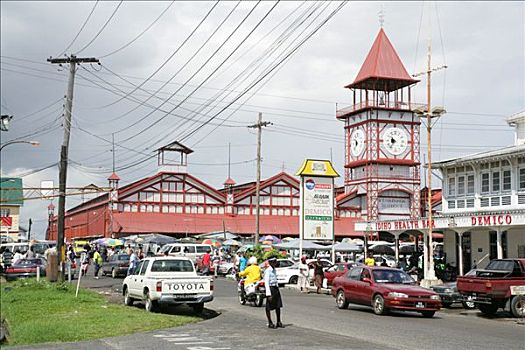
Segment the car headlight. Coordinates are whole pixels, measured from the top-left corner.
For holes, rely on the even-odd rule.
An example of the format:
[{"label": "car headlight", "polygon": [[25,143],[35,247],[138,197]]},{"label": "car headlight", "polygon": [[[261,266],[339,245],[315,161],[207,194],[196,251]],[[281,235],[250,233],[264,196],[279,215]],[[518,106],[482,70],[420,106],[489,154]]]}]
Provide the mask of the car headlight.
[{"label": "car headlight", "polygon": [[387,295],[389,295],[389,297],[398,298],[408,298],[408,295],[403,293],[395,292],[391,292]]},{"label": "car headlight", "polygon": [[440,296],[438,295],[432,295],[431,294],[430,299],[435,300],[441,300]]}]

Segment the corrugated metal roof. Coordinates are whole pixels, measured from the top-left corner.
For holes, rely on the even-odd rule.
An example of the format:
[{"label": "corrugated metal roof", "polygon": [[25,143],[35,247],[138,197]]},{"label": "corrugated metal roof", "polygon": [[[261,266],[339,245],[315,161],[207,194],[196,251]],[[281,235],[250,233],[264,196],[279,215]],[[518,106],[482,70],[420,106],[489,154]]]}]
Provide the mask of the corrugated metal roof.
[{"label": "corrugated metal roof", "polygon": [[391,91],[410,85],[418,81],[414,79],[409,75],[397,53],[383,29],[381,28],[356,78],[352,84],[345,86],[347,88],[372,89],[372,90]]},{"label": "corrugated metal roof", "polygon": [[[437,162],[432,162],[432,167],[446,167],[464,164],[477,162],[486,159],[489,161],[496,160],[500,158],[512,156],[525,156],[525,144],[520,145],[515,145],[491,151],[487,151],[470,155]],[[425,163],[425,168],[427,165]]]},{"label": "corrugated metal roof", "polygon": [[[177,214],[155,213],[127,212],[113,213],[113,231],[122,234],[155,233],[168,234],[184,234],[193,235],[217,231],[222,231],[223,227],[228,231],[235,234],[253,234],[255,231],[255,216],[251,215],[240,215],[233,217],[227,215],[205,214]],[[285,235],[298,235],[299,231],[299,217],[295,216],[266,216],[262,215],[260,218],[260,232],[264,234]],[[354,232],[354,224],[359,218],[339,218],[335,220],[335,231],[337,236],[359,236],[363,234]]]}]

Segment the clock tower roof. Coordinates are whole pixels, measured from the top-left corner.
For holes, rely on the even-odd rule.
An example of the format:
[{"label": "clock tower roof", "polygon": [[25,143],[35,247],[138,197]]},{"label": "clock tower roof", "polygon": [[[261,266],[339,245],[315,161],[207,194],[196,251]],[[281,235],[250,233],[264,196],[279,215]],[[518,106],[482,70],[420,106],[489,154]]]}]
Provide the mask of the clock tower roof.
[{"label": "clock tower roof", "polygon": [[354,82],[344,87],[351,88],[385,91],[390,92],[418,82],[409,75],[397,53],[383,29],[381,28]]}]

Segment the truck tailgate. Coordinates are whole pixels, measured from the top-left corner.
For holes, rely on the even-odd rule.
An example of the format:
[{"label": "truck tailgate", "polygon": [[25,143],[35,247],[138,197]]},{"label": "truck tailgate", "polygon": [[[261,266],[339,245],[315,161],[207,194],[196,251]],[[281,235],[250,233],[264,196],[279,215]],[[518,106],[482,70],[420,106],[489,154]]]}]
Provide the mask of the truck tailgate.
[{"label": "truck tailgate", "polygon": [[188,278],[172,279],[162,280],[162,293],[173,294],[186,294],[190,295],[203,294],[209,294],[211,291],[211,280],[208,278],[200,278]]}]

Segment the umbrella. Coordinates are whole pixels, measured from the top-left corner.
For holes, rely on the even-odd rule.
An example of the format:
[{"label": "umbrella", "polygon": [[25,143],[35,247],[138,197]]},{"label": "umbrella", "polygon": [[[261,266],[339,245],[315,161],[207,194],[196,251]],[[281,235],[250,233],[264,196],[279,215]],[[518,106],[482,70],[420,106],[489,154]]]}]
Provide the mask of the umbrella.
[{"label": "umbrella", "polygon": [[374,253],[379,254],[394,255],[395,253],[394,249],[391,247],[387,245],[382,244],[376,245],[378,244],[375,244],[370,247],[369,246],[369,250],[373,251]]},{"label": "umbrella", "polygon": [[416,248],[414,244],[408,244],[406,245],[401,245],[399,248],[399,252],[402,253],[406,254],[407,253],[414,253],[416,250]]},{"label": "umbrella", "polygon": [[271,235],[264,235],[266,236],[262,236],[259,240],[259,242],[270,241],[272,241],[274,243],[280,243],[281,241],[278,237]]},{"label": "umbrella", "polygon": [[[317,244],[310,241],[304,240],[303,241],[303,250],[324,250],[329,249],[329,247]],[[274,246],[280,249],[299,249],[300,241],[299,239],[285,243],[277,244]]]},{"label": "umbrella", "polygon": [[273,245],[274,243],[273,241],[269,240],[264,240],[266,241],[262,241],[261,244],[264,245]]},{"label": "umbrella", "polygon": [[240,246],[241,244],[239,242],[232,239],[230,239],[225,241],[224,240],[223,245],[228,246]]},{"label": "umbrella", "polygon": [[289,241],[292,241],[296,239],[297,238],[290,237],[286,237],[281,240],[283,241],[287,241],[285,242]]},{"label": "umbrella", "polygon": [[335,251],[350,252],[359,252],[363,251],[363,248],[357,245],[352,244],[344,242],[339,242],[341,243],[337,243],[329,247],[331,248],[333,247]]},{"label": "umbrella", "polygon": [[119,239],[109,238],[102,238],[95,241],[95,243],[99,245],[111,247],[118,246],[123,246],[124,244],[124,242],[123,241]]},{"label": "umbrella", "polygon": [[202,242],[202,244],[209,244],[215,247],[221,247],[222,244],[218,241],[214,239],[204,239]]}]

